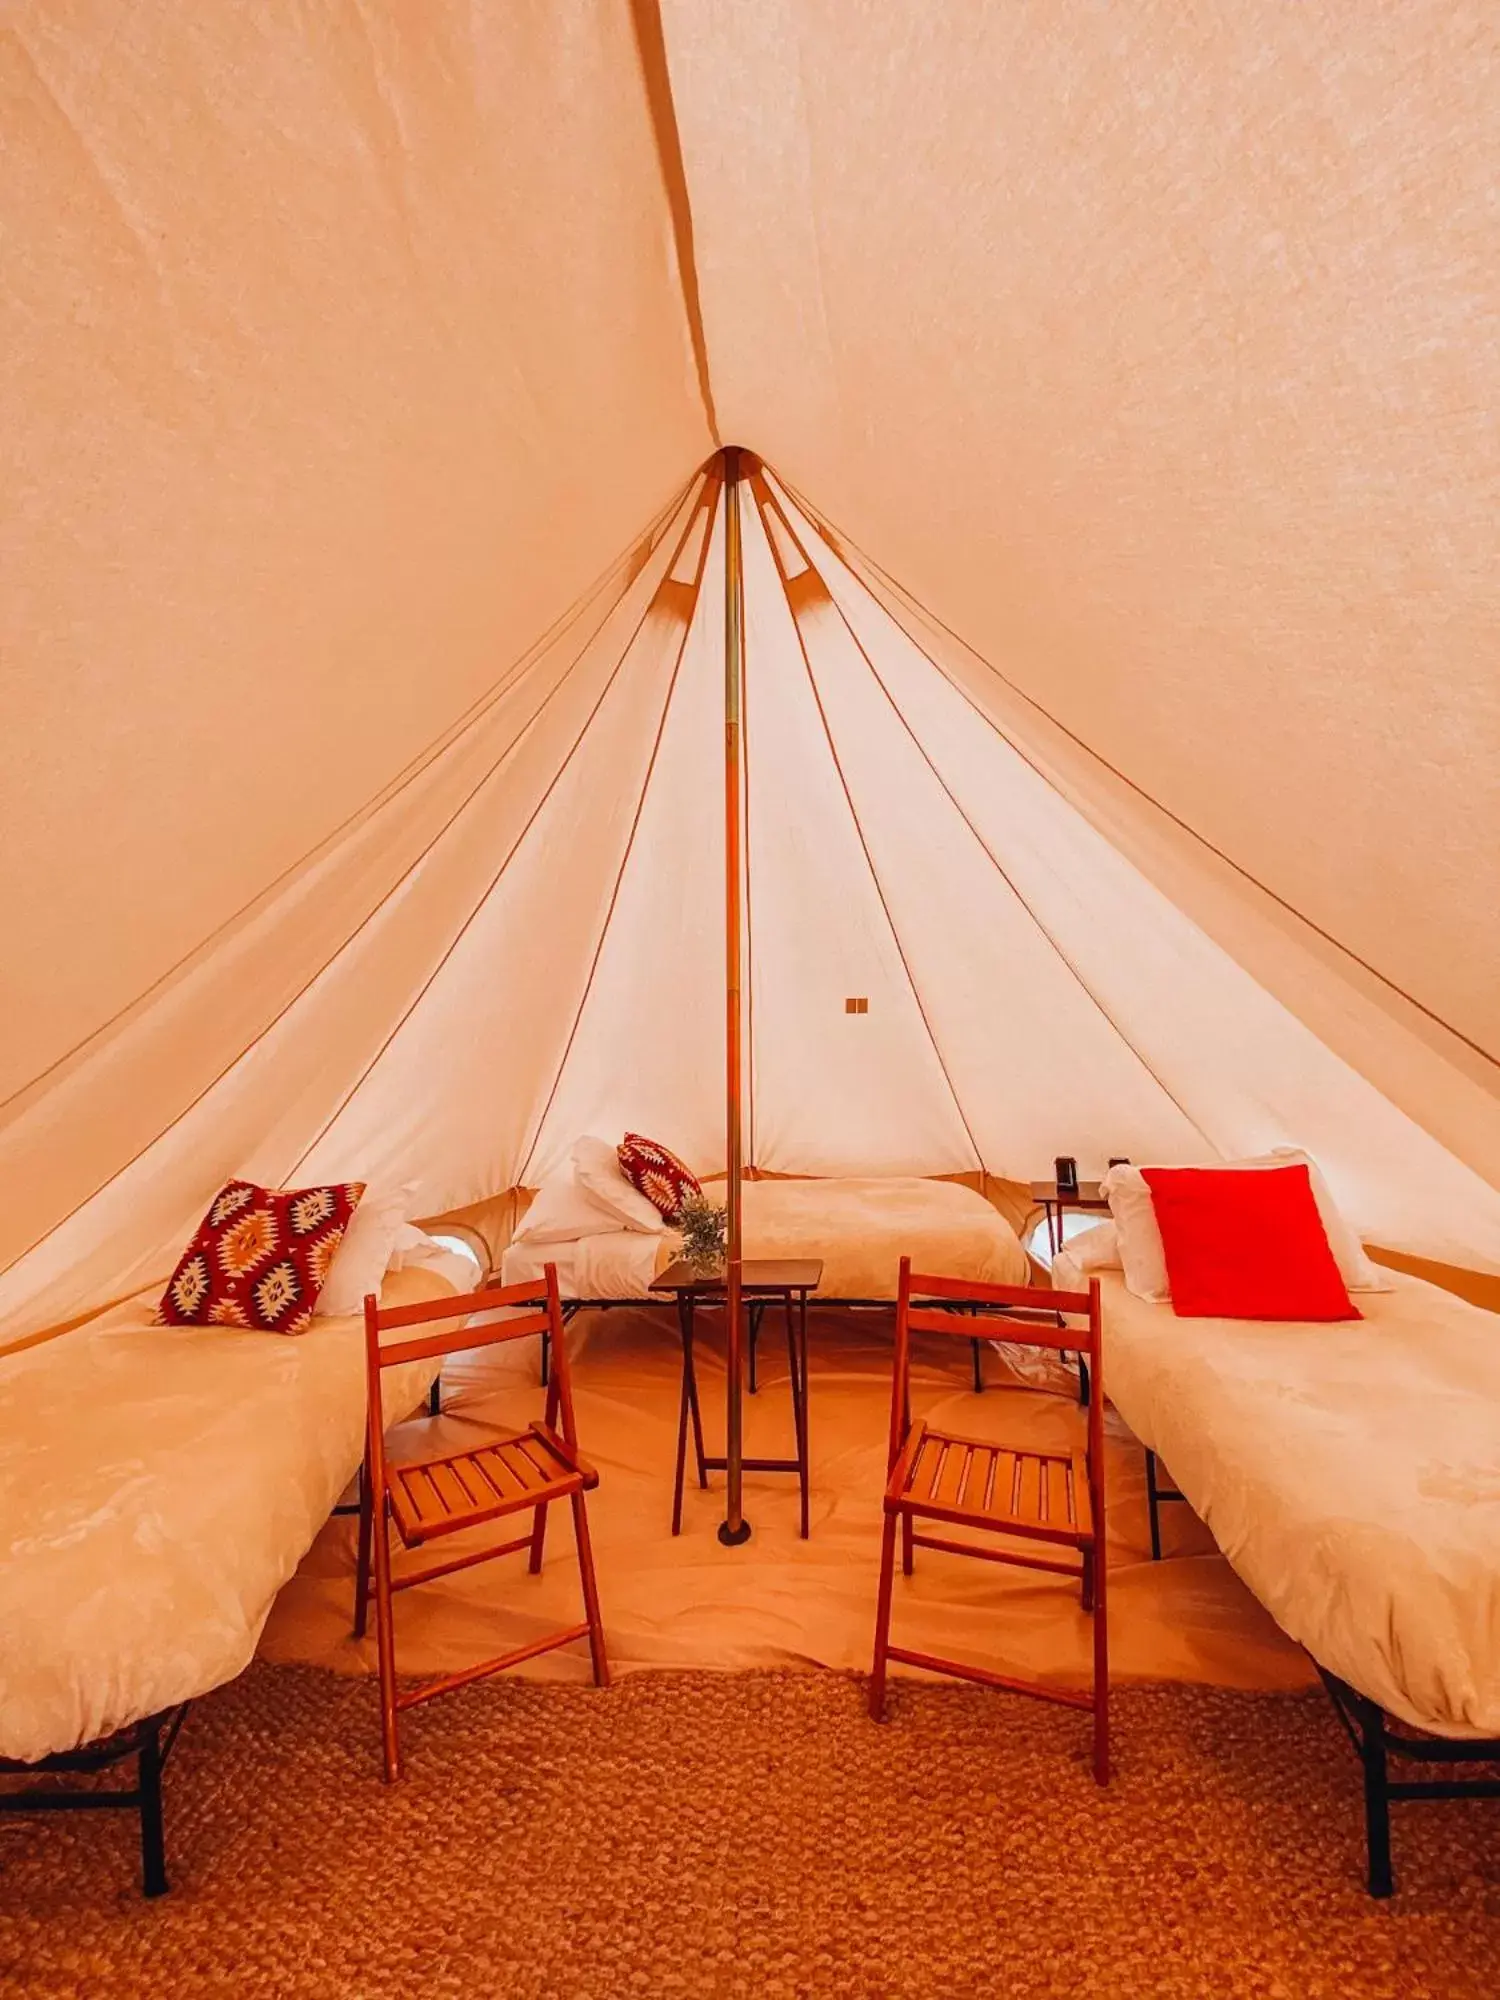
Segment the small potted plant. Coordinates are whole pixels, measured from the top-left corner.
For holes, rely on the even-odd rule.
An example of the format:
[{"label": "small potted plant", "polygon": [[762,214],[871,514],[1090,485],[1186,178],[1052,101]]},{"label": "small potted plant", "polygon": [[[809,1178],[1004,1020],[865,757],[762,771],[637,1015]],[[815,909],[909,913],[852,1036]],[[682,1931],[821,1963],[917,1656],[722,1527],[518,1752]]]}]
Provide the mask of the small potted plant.
[{"label": "small potted plant", "polygon": [[726,1239],[726,1210],[700,1193],[684,1198],[676,1224],[682,1235],[682,1256],[697,1274],[710,1277],[724,1267]]}]

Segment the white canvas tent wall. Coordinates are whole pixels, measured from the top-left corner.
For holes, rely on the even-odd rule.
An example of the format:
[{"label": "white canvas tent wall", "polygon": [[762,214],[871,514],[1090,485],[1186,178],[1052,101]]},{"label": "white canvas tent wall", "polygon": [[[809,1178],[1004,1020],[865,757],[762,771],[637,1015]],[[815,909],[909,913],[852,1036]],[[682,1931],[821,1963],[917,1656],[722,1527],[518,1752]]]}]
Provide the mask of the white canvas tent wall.
[{"label": "white canvas tent wall", "polygon": [[751,1147],[766,1170],[1036,1173],[1058,1152],[1197,1158],[1290,1140],[1317,1150],[1366,1233],[1410,1251],[1500,1270],[1497,569],[1495,31],[1482,7],[1089,9],[693,5],[176,9],[161,2],[120,16],[13,5],[0,46],[4,134],[4,978],[0,1339],[67,1319],[154,1277],[226,1173],[408,1178],[429,1214],[535,1178],[584,1127],[654,1129],[707,1168],[721,1160],[720,562],[702,468],[720,437],[751,444],[771,468],[746,509]]}]

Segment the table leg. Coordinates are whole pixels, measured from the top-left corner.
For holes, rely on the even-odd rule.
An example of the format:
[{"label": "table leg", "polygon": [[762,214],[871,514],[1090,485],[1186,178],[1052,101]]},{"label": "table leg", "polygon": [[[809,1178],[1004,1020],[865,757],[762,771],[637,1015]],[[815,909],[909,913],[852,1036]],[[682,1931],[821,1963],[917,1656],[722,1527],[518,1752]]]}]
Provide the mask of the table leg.
[{"label": "table leg", "polygon": [[689,1293],[682,1296],[686,1371],[697,1475],[700,1488],[706,1490],[708,1486],[708,1478],[699,1392],[696,1376],[694,1339],[695,1303],[693,1295]]},{"label": "table leg", "polygon": [[758,1393],[757,1346],[761,1317],[764,1310],[764,1301],[752,1300],[749,1305],[748,1318],[748,1390],[751,1395]]},{"label": "table leg", "polygon": [[690,1377],[692,1334],[690,1308],[684,1295],[679,1295],[678,1302],[679,1329],[682,1343],[682,1353],[679,1419],[676,1446],[671,1533],[675,1536],[680,1534],[685,1470],[686,1448],[691,1406]]},{"label": "table leg", "polygon": [[789,1356],[794,1392],[794,1404],[800,1495],[800,1534],[803,1539],[808,1538],[810,1531],[809,1377],[807,1339],[807,1294],[803,1292],[798,1295],[797,1309],[794,1316],[791,1293],[786,1298]]}]

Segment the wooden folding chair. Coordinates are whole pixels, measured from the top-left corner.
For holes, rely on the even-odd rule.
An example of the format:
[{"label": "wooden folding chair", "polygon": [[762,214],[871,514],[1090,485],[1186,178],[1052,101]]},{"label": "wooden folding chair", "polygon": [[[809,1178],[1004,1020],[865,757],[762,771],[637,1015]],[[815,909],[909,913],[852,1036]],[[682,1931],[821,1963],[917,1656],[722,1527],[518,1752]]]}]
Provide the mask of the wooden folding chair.
[{"label": "wooden folding chair", "polygon": [[[555,1266],[548,1263],[541,1284],[536,1281],[382,1310],[373,1295],[365,1297],[368,1420],[359,1532],[354,1632],[364,1635],[369,1600],[372,1542],[385,1775],[387,1783],[400,1777],[399,1716],[402,1710],[587,1636],[596,1685],[606,1686],[609,1678],[584,1498],[599,1483],[597,1474],[578,1452],[568,1357]],[[586,1620],[473,1667],[401,1693],[397,1690],[392,1593],[493,1558],[527,1550],[532,1575],[541,1570],[548,1508],[564,1498],[571,1504]],[[540,1334],[550,1334],[552,1361],[544,1421],[467,1450],[396,1465],[386,1459],[381,1375],[391,1367]],[[533,1514],[527,1534],[392,1578],[391,1532],[408,1551],[525,1510]],[[446,1330],[382,1345],[381,1332],[441,1321],[458,1321]],[[506,1315],[477,1326],[472,1315]]]},{"label": "wooden folding chair", "polygon": [[[1095,1776],[1100,1785],[1108,1782],[1108,1699],[1102,1353],[1098,1280],[1083,1294],[973,1283],[911,1271],[909,1258],[900,1264],[889,1458],[869,1709],[873,1718],[883,1718],[888,1660],[1093,1711]],[[889,1644],[897,1524],[902,1534],[903,1573],[911,1575],[916,1546],[1080,1577],[1083,1608],[1093,1614],[1093,1686],[1089,1694],[1021,1681],[983,1669]],[[1004,1335],[1032,1345],[1081,1353],[1090,1363],[1085,1449],[1051,1453],[963,1437],[912,1422],[910,1404],[910,1340],[914,1331],[969,1339],[975,1323],[970,1316],[912,1303],[913,1297],[1004,1309]],[[916,1529],[926,1522],[1077,1552],[1076,1561],[1006,1546],[992,1548]],[[1087,1333],[1065,1327],[1061,1315],[1087,1316]]]}]

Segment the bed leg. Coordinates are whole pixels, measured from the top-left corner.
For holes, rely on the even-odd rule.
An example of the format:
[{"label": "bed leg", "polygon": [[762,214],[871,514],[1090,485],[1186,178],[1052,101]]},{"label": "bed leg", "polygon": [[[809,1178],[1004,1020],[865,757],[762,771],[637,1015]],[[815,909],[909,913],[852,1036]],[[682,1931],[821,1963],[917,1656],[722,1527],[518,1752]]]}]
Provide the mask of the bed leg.
[{"label": "bed leg", "polygon": [[1161,1560],[1161,1544],[1159,1514],[1159,1500],[1156,1478],[1156,1459],[1153,1451],[1148,1448],[1145,1452],[1151,1554],[1153,1562]]},{"label": "bed leg", "polygon": [[166,1874],[163,1812],[161,1783],[163,1762],[160,1719],[152,1726],[142,1742],[138,1758],[138,1782],[143,1894],[149,1899],[166,1894],[170,1885]]},{"label": "bed leg", "polygon": [[748,1392],[753,1395],[758,1393],[757,1347],[761,1316],[764,1309],[762,1301],[751,1301],[748,1318]]},{"label": "bed leg", "polygon": [[1367,1859],[1367,1888],[1372,1897],[1385,1898],[1393,1894],[1390,1830],[1390,1800],[1383,1715],[1377,1705],[1359,1697],[1358,1712],[1360,1735],[1359,1745],[1363,1774]]}]

